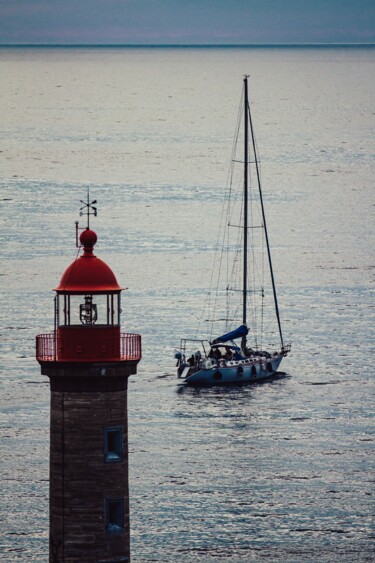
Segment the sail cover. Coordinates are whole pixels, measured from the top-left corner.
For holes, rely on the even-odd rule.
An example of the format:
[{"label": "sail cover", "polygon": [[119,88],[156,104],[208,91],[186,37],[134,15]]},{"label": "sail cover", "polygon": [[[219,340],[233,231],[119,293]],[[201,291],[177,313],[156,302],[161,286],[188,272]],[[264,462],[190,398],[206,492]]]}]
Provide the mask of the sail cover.
[{"label": "sail cover", "polygon": [[219,337],[212,341],[212,344],[215,344],[221,342],[223,343],[232,340],[239,338],[248,334],[249,328],[245,325],[241,325],[236,329]]}]

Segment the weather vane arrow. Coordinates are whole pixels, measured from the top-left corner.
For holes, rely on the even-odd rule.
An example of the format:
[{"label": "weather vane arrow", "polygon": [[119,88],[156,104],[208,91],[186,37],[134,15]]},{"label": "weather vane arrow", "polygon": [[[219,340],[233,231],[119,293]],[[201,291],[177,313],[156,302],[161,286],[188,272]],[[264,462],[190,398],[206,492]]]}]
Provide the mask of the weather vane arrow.
[{"label": "weather vane arrow", "polygon": [[87,192],[87,203],[82,200],[79,201],[84,205],[80,208],[80,216],[87,215],[87,226],[88,230],[89,228],[90,215],[97,216],[97,208],[93,205],[97,203],[97,199],[90,202],[89,189],[88,187]]}]

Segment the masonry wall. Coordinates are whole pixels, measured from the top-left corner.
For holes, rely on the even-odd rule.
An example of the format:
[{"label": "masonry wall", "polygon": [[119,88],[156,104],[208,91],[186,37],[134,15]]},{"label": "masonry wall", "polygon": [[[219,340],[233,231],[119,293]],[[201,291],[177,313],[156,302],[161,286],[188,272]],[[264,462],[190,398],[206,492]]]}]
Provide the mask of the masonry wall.
[{"label": "masonry wall", "polygon": [[[50,481],[50,563],[92,563],[130,560],[128,469],[127,387],[127,377],[101,378],[74,378],[74,381],[69,378],[51,378]],[[108,426],[121,428],[123,457],[120,461],[108,462],[105,458],[105,430]],[[122,532],[110,533],[106,527],[106,499],[123,499],[124,507],[123,512],[124,526]]]}]

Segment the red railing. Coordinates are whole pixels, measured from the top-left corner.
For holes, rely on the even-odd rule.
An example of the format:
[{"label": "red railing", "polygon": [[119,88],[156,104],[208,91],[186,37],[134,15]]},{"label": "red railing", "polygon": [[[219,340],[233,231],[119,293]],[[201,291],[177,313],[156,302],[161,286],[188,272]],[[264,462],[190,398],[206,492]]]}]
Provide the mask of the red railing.
[{"label": "red railing", "polygon": [[[83,345],[75,339],[59,338],[53,333],[36,335],[36,359],[41,362],[96,361],[139,361],[142,355],[141,346],[141,336],[137,334],[123,333],[120,334],[120,343],[116,337],[106,338],[93,336],[88,340],[86,339]],[[69,349],[69,353],[64,352],[67,347]]]}]

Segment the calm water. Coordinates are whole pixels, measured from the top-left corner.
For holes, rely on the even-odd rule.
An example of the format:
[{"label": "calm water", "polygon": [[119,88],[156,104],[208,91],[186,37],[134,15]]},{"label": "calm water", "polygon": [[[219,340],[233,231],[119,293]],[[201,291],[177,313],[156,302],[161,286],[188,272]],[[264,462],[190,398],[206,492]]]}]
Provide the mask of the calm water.
[{"label": "calm water", "polygon": [[[87,185],[99,203],[99,215],[92,223],[99,237],[96,253],[113,267],[120,283],[125,287],[123,329],[143,334],[144,358],[129,385],[129,423],[132,561],[189,561],[362,562],[374,560],[374,434],[374,189],[374,49],[0,49],[1,97],[1,332],[1,560],[6,561],[48,561],[49,386],[34,359],[34,335],[53,330],[53,288],[75,256],[74,225]],[[177,385],[173,355],[180,337],[194,335],[208,284],[244,72],[250,74],[250,96],[261,161],[268,221],[285,338],[293,342],[292,354],[282,365],[288,376],[278,381],[255,386],[193,390]]]}]

